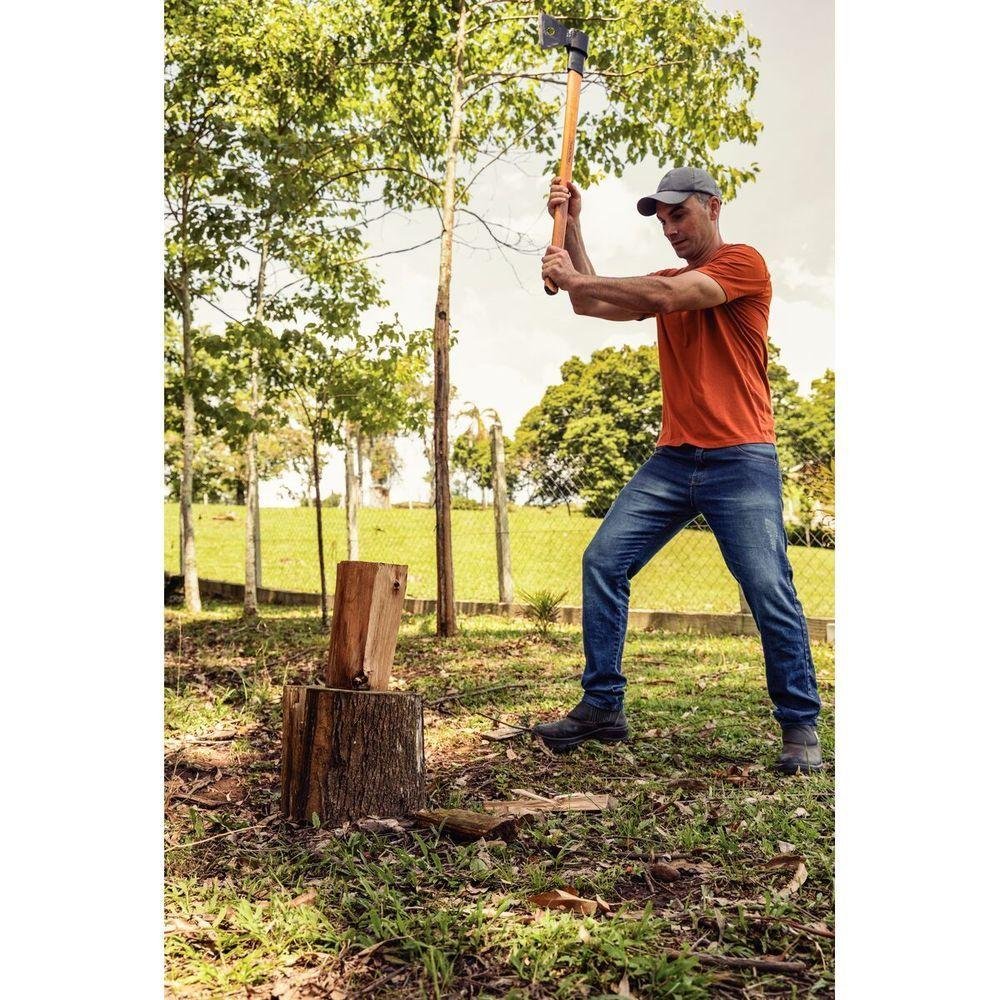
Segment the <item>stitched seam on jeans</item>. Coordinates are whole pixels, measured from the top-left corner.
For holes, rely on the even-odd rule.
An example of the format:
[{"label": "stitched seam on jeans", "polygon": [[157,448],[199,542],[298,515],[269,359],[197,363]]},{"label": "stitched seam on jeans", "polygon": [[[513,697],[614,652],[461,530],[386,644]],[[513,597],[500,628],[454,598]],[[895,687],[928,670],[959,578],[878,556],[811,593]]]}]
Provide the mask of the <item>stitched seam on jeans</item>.
[{"label": "stitched seam on jeans", "polygon": [[793,594],[798,608],[798,615],[803,644],[803,659],[801,667],[805,679],[811,682],[810,686],[817,701],[819,701],[818,684],[815,674],[815,668],[811,656],[811,647],[809,641],[808,628],[803,609],[796,595],[790,561],[786,553],[785,557],[786,563],[786,578]]},{"label": "stitched seam on jeans", "polygon": [[745,457],[763,460],[777,467],[778,463],[776,454],[772,455],[771,454],[765,455],[756,452],[746,451],[742,445],[736,445],[735,447],[739,454]]},{"label": "stitched seam on jeans", "polygon": [[[624,612],[619,621],[619,634],[617,638],[617,649],[614,662],[617,666],[619,674],[624,681],[624,673],[622,667],[624,644],[627,634],[629,609],[630,605],[631,589],[630,579],[626,569],[625,580],[629,590],[625,605]],[[640,549],[636,549],[630,556],[629,566],[635,561]],[[620,695],[624,702],[624,687]]]}]

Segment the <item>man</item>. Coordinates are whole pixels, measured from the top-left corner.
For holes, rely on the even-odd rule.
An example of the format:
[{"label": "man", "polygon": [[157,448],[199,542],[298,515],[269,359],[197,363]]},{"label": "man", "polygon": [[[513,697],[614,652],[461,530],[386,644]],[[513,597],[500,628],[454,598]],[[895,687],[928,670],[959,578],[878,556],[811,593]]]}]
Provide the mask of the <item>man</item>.
[{"label": "man", "polygon": [[551,183],[548,206],[551,215],[561,203],[569,205],[565,250],[550,245],[542,260],[542,273],[568,294],[576,313],[616,321],[656,318],[663,407],[661,430],[652,456],[621,491],[583,556],[583,625],[585,660],[582,701],[563,719],[533,728],[551,749],[567,751],[588,740],[616,742],[629,736],[622,704],[626,682],[621,670],[631,579],[672,537],[701,512],[715,534],[727,566],[742,588],[762,638],[767,686],[784,739],[777,767],[782,773],[809,772],[823,768],[815,726],[820,706],[805,619],[793,585],[783,526],[781,486],[767,373],[767,328],[772,285],[762,256],[746,244],[726,244],[720,234],[721,191],[705,170],[683,167],[668,171],[653,194],[638,201],[639,214],[657,217],[664,236],[687,265],[638,277],[612,278],[597,275],[587,254],[580,229],[581,195],[575,184]]}]

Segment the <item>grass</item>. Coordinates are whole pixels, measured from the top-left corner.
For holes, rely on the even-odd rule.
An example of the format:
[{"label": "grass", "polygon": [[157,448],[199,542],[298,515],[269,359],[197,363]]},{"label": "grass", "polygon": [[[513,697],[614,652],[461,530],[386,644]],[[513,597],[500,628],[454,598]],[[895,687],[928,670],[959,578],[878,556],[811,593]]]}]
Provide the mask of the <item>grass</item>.
[{"label": "grass", "polygon": [[[635,998],[833,996],[833,858],[833,774],[783,779],[767,770],[778,749],[757,640],[745,637],[710,638],[652,632],[629,633],[623,658],[629,685],[626,704],[635,739],[617,747],[590,746],[556,759],[527,736],[496,745],[480,738],[497,717],[517,725],[559,715],[576,700],[582,662],[580,629],[558,625],[542,637],[525,620],[462,618],[460,637],[439,640],[429,616],[405,616],[395,659],[394,683],[432,699],[447,691],[510,682],[530,683],[447,703],[448,714],[424,709],[428,788],[431,806],[473,808],[524,787],[541,794],[609,792],[618,803],[603,813],[552,814],[525,823],[515,841],[459,845],[431,830],[401,826],[294,827],[278,819],[281,688],[315,678],[327,644],[314,612],[267,608],[257,622],[243,622],[234,607],[210,605],[198,616],[170,608],[165,622],[166,826],[166,976],[170,997],[425,997],[562,998],[615,996],[625,975]],[[528,896],[567,885],[591,900],[598,893],[614,907],[610,917],[535,910]],[[828,761],[833,751],[833,658],[831,646],[813,647],[825,710],[820,727]],[[781,957],[805,965],[805,972],[763,973],[711,964],[688,953],[729,958]],[[801,857],[809,877],[784,895],[793,871],[763,867],[784,849]],[[649,864],[670,859],[681,875],[670,883],[652,880]]]},{"label": "grass", "polygon": [[[631,607],[677,611],[731,613],[739,610],[738,590],[724,563],[713,535],[707,531],[685,530],[669,543],[633,580]],[[581,563],[583,552],[601,521],[566,512],[565,508],[518,508],[509,513],[514,584],[519,591],[567,591],[566,603],[577,606],[581,603]],[[407,592],[410,597],[432,598],[436,595],[434,511],[429,509],[361,510],[360,517],[361,559],[405,563],[409,566]],[[279,589],[319,592],[314,510],[306,508],[265,508],[261,512],[263,586]],[[493,601],[497,599],[496,562],[493,512],[489,510],[452,511],[456,595],[460,600]],[[239,582],[244,579],[244,509],[239,507],[195,505],[198,570],[201,577]],[[834,617],[834,551],[792,545],[789,552],[799,596],[807,616]],[[346,529],[343,509],[323,510],[329,591],[332,591],[336,561],[346,558]],[[165,566],[172,572],[179,572],[178,505],[164,505]]]}]

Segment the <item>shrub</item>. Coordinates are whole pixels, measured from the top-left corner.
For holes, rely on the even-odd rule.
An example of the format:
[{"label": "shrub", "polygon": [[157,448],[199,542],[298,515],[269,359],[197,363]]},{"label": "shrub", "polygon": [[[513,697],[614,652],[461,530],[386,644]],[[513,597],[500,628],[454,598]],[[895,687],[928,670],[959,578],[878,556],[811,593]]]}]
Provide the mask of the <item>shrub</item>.
[{"label": "shrub", "polygon": [[566,598],[567,590],[558,595],[551,591],[544,589],[532,592],[521,592],[520,596],[525,606],[525,616],[536,624],[536,629],[543,634],[547,633],[550,625],[558,621],[561,602]]}]

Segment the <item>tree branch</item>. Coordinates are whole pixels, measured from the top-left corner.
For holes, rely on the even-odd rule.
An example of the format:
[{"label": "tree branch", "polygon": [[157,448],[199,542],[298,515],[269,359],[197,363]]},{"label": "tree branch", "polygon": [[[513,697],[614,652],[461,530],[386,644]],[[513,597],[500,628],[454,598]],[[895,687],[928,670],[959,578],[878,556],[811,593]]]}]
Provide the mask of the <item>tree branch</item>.
[{"label": "tree branch", "polygon": [[[468,34],[501,22],[518,21],[538,21],[538,14],[530,14],[528,15],[512,15],[504,17],[493,18],[475,25],[468,29]],[[559,20],[571,18],[574,24],[584,22],[614,22],[624,20],[623,16],[608,17],[595,15],[587,17],[579,17],[575,15],[559,14],[552,15]]]},{"label": "tree branch", "polygon": [[[547,244],[535,246],[531,246],[526,249],[519,246],[500,239],[494,232],[490,224],[483,218],[475,212],[467,208],[458,208],[457,211],[462,214],[467,214],[478,220],[497,244],[522,253],[537,253],[544,249]],[[528,234],[503,226],[510,232],[516,233],[518,237],[528,239]]]},{"label": "tree branch", "polygon": [[597,76],[616,78],[622,78],[649,71],[660,68],[682,66],[684,65],[683,61],[677,60],[665,60],[661,62],[639,67],[635,69],[622,72],[605,71],[593,69],[585,69],[585,77]]}]

